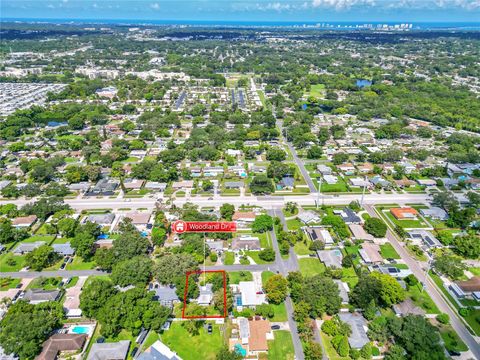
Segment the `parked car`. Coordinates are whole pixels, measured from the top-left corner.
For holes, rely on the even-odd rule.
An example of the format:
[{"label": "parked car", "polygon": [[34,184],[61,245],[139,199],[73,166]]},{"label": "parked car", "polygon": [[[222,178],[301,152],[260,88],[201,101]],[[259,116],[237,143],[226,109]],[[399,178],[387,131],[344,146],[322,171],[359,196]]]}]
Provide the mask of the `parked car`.
[{"label": "parked car", "polygon": [[279,330],[280,329],[280,325],[272,325],[271,328],[273,330]]},{"label": "parked car", "polygon": [[212,324],[208,324],[207,329],[208,334],[212,334],[213,329]]},{"label": "parked car", "polygon": [[131,354],[131,358],[132,356],[133,358],[138,351],[138,347],[136,347],[132,350]]}]

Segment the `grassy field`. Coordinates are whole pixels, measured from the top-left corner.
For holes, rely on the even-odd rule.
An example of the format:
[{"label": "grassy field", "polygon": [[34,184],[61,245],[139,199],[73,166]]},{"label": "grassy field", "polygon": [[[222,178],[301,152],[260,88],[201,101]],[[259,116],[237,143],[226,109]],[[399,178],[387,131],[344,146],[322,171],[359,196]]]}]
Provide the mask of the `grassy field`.
[{"label": "grassy field", "polygon": [[235,272],[228,272],[229,279],[229,283],[232,284],[239,284],[240,281],[251,281],[253,280],[253,276],[251,272],[246,271],[240,272],[242,271],[239,271]]},{"label": "grassy field", "polygon": [[448,351],[456,351],[461,352],[468,351],[468,347],[460,338],[451,326],[441,325],[439,328],[442,339],[444,341],[445,347]]},{"label": "grassy field", "polygon": [[224,265],[233,265],[234,263],[235,257],[233,252],[226,252],[225,255],[224,261]]},{"label": "grassy field", "polygon": [[282,303],[278,305],[272,304],[272,305],[274,309],[274,313],[275,313],[274,317],[270,319],[269,320],[273,322],[283,322],[288,321],[287,312],[286,308],[285,303]]},{"label": "grassy field", "polygon": [[310,277],[315,275],[322,274],[325,270],[325,266],[316,258],[302,258],[298,260],[299,264],[300,272],[305,276]]},{"label": "grassy field", "polygon": [[269,278],[275,275],[276,274],[270,271],[265,271],[263,272],[262,273],[262,284],[265,285]]},{"label": "grassy field", "polygon": [[161,338],[160,337],[155,331],[150,331],[142,346],[143,351],[144,350],[148,348],[154,343]]},{"label": "grassy field", "polygon": [[308,255],[313,254],[313,251],[309,250],[309,246],[311,242],[312,241],[307,241],[307,245],[303,242],[299,242],[295,243],[294,248],[295,253],[298,255]]},{"label": "grassy field", "polygon": [[440,314],[441,312],[433,301],[430,297],[426,291],[422,291],[421,285],[415,285],[417,286],[410,287],[407,292],[407,296],[409,296],[416,305],[425,310],[427,314]]},{"label": "grassy field", "polygon": [[326,354],[329,360],[347,360],[351,358],[349,357],[340,357],[336,351],[331,343],[331,337],[321,332],[321,338],[324,345]]},{"label": "grassy field", "polygon": [[325,85],[323,84],[313,84],[315,85],[311,85],[310,90],[306,95],[308,96],[312,96],[318,98],[323,98],[325,89]]},{"label": "grassy field", "polygon": [[263,260],[259,258],[258,251],[245,251],[245,254],[250,257],[254,260],[256,264],[268,264],[273,262],[268,262]]},{"label": "grassy field", "polygon": [[380,246],[380,250],[381,254],[384,259],[399,259],[401,258],[399,255],[390,243],[386,243],[381,245]]},{"label": "grassy field", "polygon": [[[16,272],[22,269],[25,265],[25,256],[21,255],[15,255],[11,253],[7,253],[0,255],[0,272]],[[9,263],[12,262],[11,264]]]},{"label": "grassy field", "polygon": [[209,335],[203,327],[199,329],[199,335],[194,336],[185,330],[180,322],[172,322],[170,329],[161,334],[161,339],[169,348],[177,353],[183,360],[195,360],[199,359],[210,360],[214,360],[217,352],[221,349],[223,342],[219,327],[217,325],[213,325],[213,332]]},{"label": "grassy field", "polygon": [[94,268],[95,266],[95,262],[84,262],[82,258],[78,256],[75,256],[72,262],[68,264],[67,263],[66,270],[89,270]]},{"label": "grassy field", "polygon": [[0,281],[0,291],[6,291],[6,290],[14,288],[20,283],[21,279],[7,278],[1,278]]},{"label": "grassy field", "polygon": [[301,221],[296,218],[292,219],[286,220],[286,225],[287,223],[288,230],[297,230],[303,226],[305,225],[301,222]]},{"label": "grassy field", "polygon": [[274,340],[268,342],[268,360],[294,360],[294,351],[293,344],[290,332],[285,330],[274,331]]}]

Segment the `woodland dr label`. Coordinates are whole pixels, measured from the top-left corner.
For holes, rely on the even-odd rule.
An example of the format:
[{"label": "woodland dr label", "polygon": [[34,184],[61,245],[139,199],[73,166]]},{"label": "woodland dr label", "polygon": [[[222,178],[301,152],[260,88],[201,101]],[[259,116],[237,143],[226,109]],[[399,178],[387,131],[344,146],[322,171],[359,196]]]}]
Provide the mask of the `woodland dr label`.
[{"label": "woodland dr label", "polygon": [[172,225],[172,231],[178,234],[189,232],[236,232],[236,222],[186,222],[181,220],[177,220]]}]

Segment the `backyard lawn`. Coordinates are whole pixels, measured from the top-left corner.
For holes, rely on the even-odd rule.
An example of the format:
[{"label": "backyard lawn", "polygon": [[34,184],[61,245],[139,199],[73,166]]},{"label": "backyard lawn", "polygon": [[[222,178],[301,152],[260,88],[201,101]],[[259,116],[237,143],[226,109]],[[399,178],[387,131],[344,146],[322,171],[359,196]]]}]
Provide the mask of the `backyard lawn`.
[{"label": "backyard lawn", "polygon": [[304,276],[309,277],[316,275],[321,274],[325,271],[325,266],[320,262],[318,258],[302,258],[298,260],[299,264],[300,271]]},{"label": "backyard lawn", "polygon": [[0,255],[0,272],[17,272],[22,269],[25,265],[25,256],[21,255],[15,255],[11,253],[7,253]]},{"label": "backyard lawn", "polygon": [[268,360],[294,360],[294,351],[293,344],[290,332],[285,330],[274,331],[274,340],[268,341]]},{"label": "backyard lawn", "polygon": [[306,243],[302,241],[298,241],[300,242],[296,242],[294,246],[294,250],[297,255],[308,255],[313,254],[313,251],[309,250],[309,246],[311,243],[311,241],[307,241],[307,243]]},{"label": "backyard lawn", "polygon": [[67,263],[66,270],[89,270],[94,268],[95,266],[95,262],[91,261],[92,262],[84,262],[82,258],[78,256],[75,256],[72,262],[68,264]]},{"label": "backyard lawn", "polygon": [[232,284],[239,284],[240,281],[251,281],[253,280],[253,276],[251,272],[247,271],[238,271],[234,272],[228,272],[229,279],[229,283]]},{"label": "backyard lawn", "polygon": [[274,317],[270,319],[269,320],[273,322],[283,322],[288,321],[287,312],[286,308],[285,303],[280,303],[282,304],[274,305],[276,304],[271,304],[274,309],[274,313],[275,313]]},{"label": "backyard lawn", "polygon": [[399,255],[390,243],[386,243],[381,245],[380,246],[380,250],[381,254],[384,259],[399,259],[401,258]]},{"label": "backyard lawn", "polygon": [[259,254],[259,251],[244,251],[245,255],[249,256],[250,257],[254,260],[256,264],[268,264],[273,262],[268,261],[268,262],[261,259],[260,258],[258,254]]},{"label": "backyard lawn", "polygon": [[232,265],[234,264],[235,256],[233,252],[226,252],[225,254],[224,261],[224,265]]},{"label": "backyard lawn", "polygon": [[305,225],[301,222],[301,221],[296,218],[292,219],[286,220],[286,225],[287,223],[288,230],[297,230],[303,226]]},{"label": "backyard lawn", "polygon": [[199,328],[199,335],[193,336],[182,326],[181,322],[173,322],[169,330],[165,331],[161,336],[162,342],[166,344],[171,350],[176,352],[182,359],[187,360],[198,360],[196,359],[213,360],[216,358],[216,353],[223,347],[223,342],[219,327],[218,325],[213,325],[213,333],[209,335],[204,327]]},{"label": "backyard lawn", "polygon": [[270,271],[265,271],[263,272],[262,273],[262,284],[265,285],[269,278],[275,275],[276,274]]}]

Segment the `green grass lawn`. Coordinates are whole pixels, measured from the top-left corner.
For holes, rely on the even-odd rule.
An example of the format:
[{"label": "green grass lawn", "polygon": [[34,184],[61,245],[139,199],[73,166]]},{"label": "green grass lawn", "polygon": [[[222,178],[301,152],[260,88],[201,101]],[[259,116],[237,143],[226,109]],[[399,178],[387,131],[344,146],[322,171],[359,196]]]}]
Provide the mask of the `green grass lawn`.
[{"label": "green grass lawn", "polygon": [[[1,255],[0,256],[0,272],[16,272],[20,270],[24,267],[25,267],[25,256],[23,255],[15,255],[11,253],[6,253]],[[12,262],[11,264],[9,263]]]},{"label": "green grass lawn", "polygon": [[350,289],[354,289],[353,288],[358,282],[358,277],[353,267],[349,267],[351,268],[342,268],[342,276],[341,280],[349,285]]},{"label": "green grass lawn", "polygon": [[468,351],[468,347],[460,338],[450,325],[446,326],[442,324],[439,328],[441,336],[444,342],[445,348],[449,351],[456,351],[461,352]]},{"label": "green grass lawn", "polygon": [[268,360],[294,360],[294,350],[293,343],[290,332],[285,330],[274,331],[274,340],[268,341]]},{"label": "green grass lawn", "polygon": [[441,312],[433,301],[430,297],[426,291],[421,292],[422,288],[419,284],[409,288],[407,292],[407,296],[409,296],[416,305],[425,310],[427,314],[440,314]]},{"label": "green grass lawn", "polygon": [[288,230],[297,230],[303,226],[305,225],[301,222],[301,221],[296,218],[292,219],[286,220],[286,225],[287,223]]},{"label": "green grass lawn", "polygon": [[472,267],[468,269],[472,274],[476,276],[480,276],[480,267]]},{"label": "green grass lawn", "polygon": [[383,258],[386,259],[399,259],[401,258],[399,255],[390,243],[386,243],[381,245],[380,246],[380,252]]},{"label": "green grass lawn", "polygon": [[325,266],[320,262],[318,258],[302,258],[298,260],[299,264],[300,272],[305,276],[310,277],[315,275],[322,274],[325,270]]},{"label": "green grass lawn", "polygon": [[271,304],[274,309],[274,313],[275,313],[274,317],[270,319],[269,320],[273,322],[283,322],[288,321],[287,312],[286,308],[285,303],[278,304],[280,305]]},{"label": "green grass lawn", "polygon": [[322,342],[324,345],[325,351],[327,356],[329,360],[348,360],[351,358],[349,357],[340,357],[336,351],[331,343],[331,341],[332,337],[328,336],[322,332],[321,331],[321,336]]},{"label": "green grass lawn", "polygon": [[[464,318],[465,320],[472,329],[477,336],[480,336],[480,309],[470,311],[470,314]],[[443,285],[443,283],[440,277],[432,272],[430,272],[430,276],[442,293],[458,311],[460,307],[447,290]]]},{"label": "green grass lawn", "polygon": [[256,264],[268,264],[273,262],[268,262],[263,260],[259,258],[258,251],[245,251],[244,253],[248,256],[249,256],[254,260]]},{"label": "green grass lawn", "polygon": [[295,243],[294,248],[295,253],[298,255],[309,255],[314,253],[313,251],[309,250],[309,246],[311,242],[311,241],[308,240],[307,243],[306,243],[302,241]]},{"label": "green grass lawn", "polygon": [[157,332],[153,331],[150,331],[142,346],[143,351],[144,350],[147,349],[158,340],[160,340],[160,337]]},{"label": "green grass lawn", "polygon": [[46,245],[48,245],[54,240],[55,236],[51,235],[35,235],[20,241],[23,243],[31,243],[39,241],[44,241]]},{"label": "green grass lawn", "polygon": [[275,275],[276,274],[270,271],[265,271],[263,272],[262,273],[262,284],[265,285],[269,278]]},{"label": "green grass lawn", "polygon": [[253,280],[253,276],[251,272],[245,271],[238,271],[234,272],[228,272],[229,279],[229,283],[232,284],[239,284],[240,281],[251,281]]},{"label": "green grass lawn", "polygon": [[344,180],[339,177],[337,183],[333,184],[329,184],[325,182],[322,182],[321,191],[322,192],[348,192],[347,184],[344,181]]},{"label": "green grass lawn", "polygon": [[213,325],[213,332],[209,335],[203,327],[199,329],[199,335],[193,336],[183,328],[180,322],[173,322],[169,330],[165,331],[161,336],[162,342],[166,344],[171,350],[176,352],[183,360],[195,360],[199,359],[210,360],[214,360],[217,352],[221,349],[223,342],[218,325]]},{"label": "green grass lawn", "polygon": [[[397,225],[403,228],[426,228],[431,227],[427,223],[420,218],[420,216],[418,220],[397,220],[386,207],[377,207],[380,211],[382,218],[390,224]],[[382,209],[384,209],[387,211],[382,211]]]},{"label": "green grass lawn", "polygon": [[315,84],[310,86],[310,91],[305,94],[308,96],[312,96],[318,98],[323,98],[325,89],[325,85],[323,84]]},{"label": "green grass lawn", "polygon": [[72,262],[68,264],[67,263],[66,270],[89,270],[94,268],[95,267],[95,263],[94,261],[88,262],[84,262],[82,258],[78,256],[75,256]]},{"label": "green grass lawn", "polygon": [[226,252],[225,254],[224,261],[224,265],[233,265],[234,263],[235,257],[233,252]]},{"label": "green grass lawn", "polygon": [[6,290],[14,288],[20,283],[21,279],[7,278],[1,278],[0,281],[0,291],[6,291]]}]

